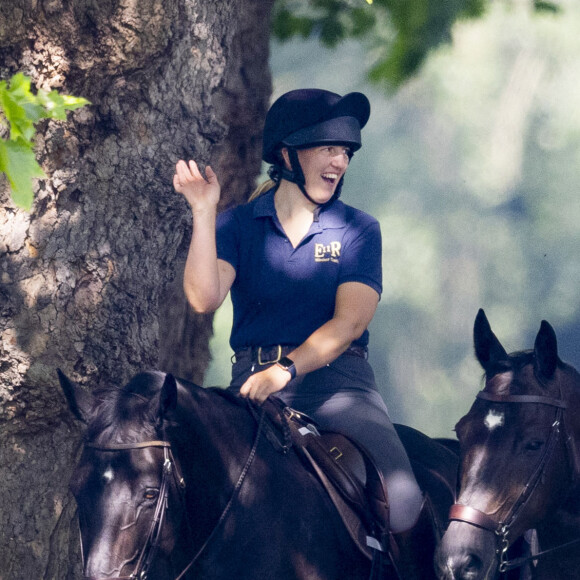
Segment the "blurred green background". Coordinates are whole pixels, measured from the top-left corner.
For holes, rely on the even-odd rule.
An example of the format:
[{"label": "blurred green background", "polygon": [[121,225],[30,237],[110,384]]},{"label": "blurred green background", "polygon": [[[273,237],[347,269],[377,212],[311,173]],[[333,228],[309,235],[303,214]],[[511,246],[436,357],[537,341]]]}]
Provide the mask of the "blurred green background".
[{"label": "blurred green background", "polygon": [[[472,330],[477,308],[484,308],[494,330],[508,351],[531,348],[542,318],[548,320],[557,332],[561,358],[580,369],[580,203],[578,193],[580,174],[580,2],[567,2],[561,14],[536,14],[527,2],[492,2],[483,18],[460,21],[454,25],[452,44],[433,50],[418,74],[394,92],[367,80],[367,72],[377,57],[373,49],[351,39],[334,49],[323,48],[317,40],[274,41],[271,46],[271,64],[274,82],[273,99],[290,89],[317,86],[341,93],[361,90],[372,100],[371,120],[363,132],[363,149],[355,155],[347,174],[342,199],[376,216],[382,224],[384,293],[371,327],[370,360],[393,420],[416,427],[433,436],[451,436],[455,422],[467,411],[481,385],[482,371],[473,357]],[[225,303],[216,315],[212,348],[213,361],[205,385],[228,385],[231,353],[228,343],[232,305]]]}]

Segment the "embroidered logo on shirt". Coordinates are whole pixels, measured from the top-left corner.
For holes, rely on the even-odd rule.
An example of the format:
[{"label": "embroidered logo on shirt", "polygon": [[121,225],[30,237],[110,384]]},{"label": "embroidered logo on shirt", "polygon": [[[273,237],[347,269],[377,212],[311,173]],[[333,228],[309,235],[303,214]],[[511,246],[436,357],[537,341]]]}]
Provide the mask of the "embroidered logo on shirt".
[{"label": "embroidered logo on shirt", "polygon": [[334,241],[327,245],[319,243],[316,243],[314,247],[314,256],[315,262],[333,262],[338,263],[340,255],[341,249],[341,243],[338,241]]}]

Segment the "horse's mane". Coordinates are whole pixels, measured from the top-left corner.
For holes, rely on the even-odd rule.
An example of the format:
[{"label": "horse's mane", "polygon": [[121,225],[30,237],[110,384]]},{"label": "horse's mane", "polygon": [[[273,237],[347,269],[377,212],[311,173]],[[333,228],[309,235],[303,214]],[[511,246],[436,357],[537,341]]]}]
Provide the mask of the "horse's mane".
[{"label": "horse's mane", "polygon": [[[160,371],[145,371],[136,375],[124,386],[120,388],[110,388],[101,390],[94,395],[100,402],[89,423],[86,434],[86,440],[101,443],[131,443],[157,437],[155,427],[158,410],[156,404],[157,396],[163,385],[167,374]],[[220,387],[203,388],[203,391],[221,397],[230,403],[238,406],[244,404],[244,400],[239,398],[233,393]],[[201,387],[183,379],[177,379],[178,384],[190,393]]]},{"label": "horse's mane", "polygon": [[100,402],[88,425],[86,436],[87,440],[99,443],[130,443],[153,437],[155,433],[154,423],[155,419],[155,407],[152,403],[161,389],[166,375],[158,371],[148,371],[137,374],[124,386],[120,388],[111,388],[98,391],[95,396]]},{"label": "horse's mane", "polygon": [[205,388],[205,391],[214,393],[218,396],[222,397],[227,401],[237,406],[241,406],[245,405],[245,399],[241,398],[233,392],[227,389],[220,387],[209,387]]}]

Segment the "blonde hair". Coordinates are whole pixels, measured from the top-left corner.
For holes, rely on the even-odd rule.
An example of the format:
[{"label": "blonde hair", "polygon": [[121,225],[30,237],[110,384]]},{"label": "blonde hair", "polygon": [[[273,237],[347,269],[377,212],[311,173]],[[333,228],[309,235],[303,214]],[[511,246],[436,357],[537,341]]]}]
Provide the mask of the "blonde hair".
[{"label": "blonde hair", "polygon": [[271,189],[277,185],[276,181],[272,179],[268,179],[256,187],[250,196],[247,202],[251,202],[267,191]]}]

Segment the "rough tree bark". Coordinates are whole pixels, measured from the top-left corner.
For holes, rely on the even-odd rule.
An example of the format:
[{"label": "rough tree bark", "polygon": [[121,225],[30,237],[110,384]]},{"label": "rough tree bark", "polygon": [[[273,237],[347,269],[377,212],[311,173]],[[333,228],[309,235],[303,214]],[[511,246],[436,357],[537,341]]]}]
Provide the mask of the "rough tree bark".
[{"label": "rough tree bark", "polygon": [[212,324],[210,318],[194,318],[184,306],[178,278],[192,223],[185,202],[172,191],[171,181],[175,159],[193,157],[218,169],[224,186],[224,204],[240,202],[248,193],[259,170],[260,131],[270,92],[267,27],[272,0],[0,0],[0,79],[21,70],[32,77],[36,86],[86,97],[94,104],[71,115],[68,123],[47,122],[40,127],[37,152],[48,179],[39,181],[35,207],[30,215],[12,206],[5,182],[0,183],[0,491],[0,580],[63,580],[78,577],[78,544],[74,502],[66,489],[80,441],[80,429],[70,417],[56,379],[57,366],[90,389],[121,384],[140,369],[158,367],[200,380],[208,361],[207,342]]}]

